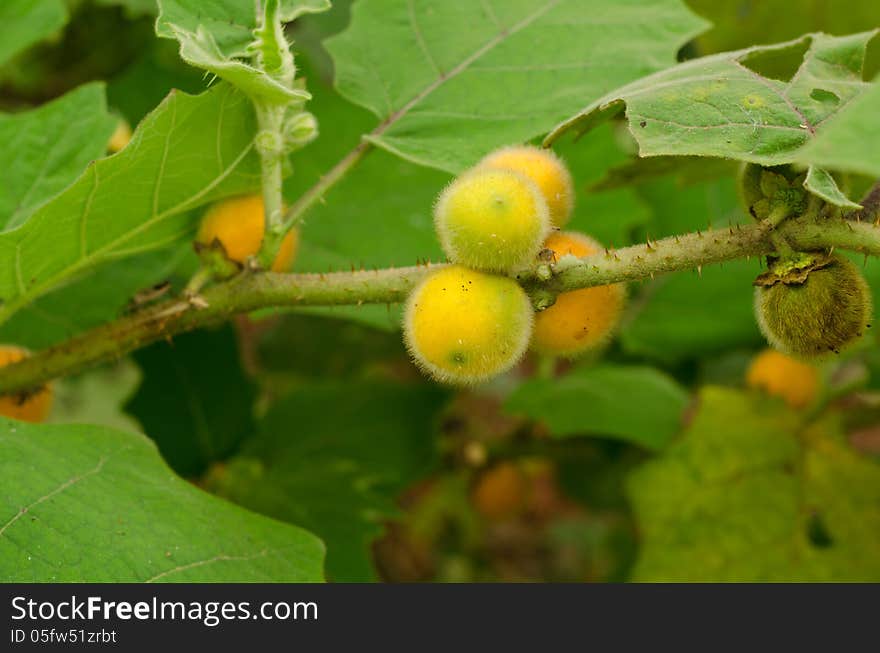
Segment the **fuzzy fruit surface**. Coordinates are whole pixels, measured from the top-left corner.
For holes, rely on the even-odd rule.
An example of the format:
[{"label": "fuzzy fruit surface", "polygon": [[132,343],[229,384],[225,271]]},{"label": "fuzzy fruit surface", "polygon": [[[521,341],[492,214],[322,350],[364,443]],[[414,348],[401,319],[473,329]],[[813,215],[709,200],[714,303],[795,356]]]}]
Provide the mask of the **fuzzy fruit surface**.
[{"label": "fuzzy fruit surface", "polygon": [[769,395],[781,398],[792,408],[804,408],[810,406],[816,399],[820,383],[819,370],[814,366],[772,349],[766,349],[755,357],[750,364],[746,377],[747,385],[751,388],[762,391]]},{"label": "fuzzy fruit surface", "polygon": [[574,201],[573,184],[571,174],[564,162],[553,151],[530,146],[509,146],[495,151],[486,156],[479,165],[495,168],[511,170],[525,175],[536,184],[547,202],[549,210],[549,217],[553,225],[560,228],[565,226],[571,217]]},{"label": "fuzzy fruit surface", "polygon": [[549,230],[549,213],[547,204],[537,186],[525,176],[514,171],[479,168],[466,173],[452,182],[441,194],[435,206],[435,225],[444,251],[452,262],[479,270],[506,272],[529,265],[538,253]]},{"label": "fuzzy fruit surface", "polygon": [[419,367],[434,378],[442,382],[467,385],[480,382],[507,371],[521,358],[527,348],[532,328],[532,309],[528,297],[522,288],[510,278],[488,274],[459,266],[450,266],[436,271],[413,290],[407,302],[404,321],[404,336],[407,347]]},{"label": "fuzzy fruit surface", "polygon": [[[611,337],[617,324],[625,302],[625,285],[615,284],[581,289],[560,294],[552,306],[536,314],[532,345],[535,350],[546,354],[572,357],[601,345]],[[546,241],[544,247],[553,251],[557,260],[567,255],[582,257],[598,253],[604,250],[600,244],[587,236],[576,232],[561,232],[552,234]]]},{"label": "fuzzy fruit surface", "polygon": [[[212,206],[206,213],[201,223],[197,238],[201,244],[210,245],[217,241],[221,244],[228,258],[242,264],[250,257],[257,254],[261,246],[265,230],[264,205],[262,197],[256,194],[227,199]],[[298,243],[298,233],[293,230],[284,237],[271,269],[276,272],[283,272],[289,269],[293,261]]]},{"label": "fuzzy fruit surface", "polygon": [[817,359],[832,353],[838,353],[858,340],[870,325],[872,311],[870,290],[859,270],[847,259],[834,255],[823,266],[809,271],[804,281],[787,283],[783,280],[756,288],[755,301],[756,316],[760,329],[772,346],[782,352],[806,360]]},{"label": "fuzzy fruit surface", "polygon": [[[0,396],[0,415],[11,418],[36,423],[45,421],[51,409],[53,398],[52,387],[47,385],[34,392],[24,395],[18,395]],[[15,363],[29,356],[28,350],[19,347],[8,345],[0,345],[0,367]]]}]

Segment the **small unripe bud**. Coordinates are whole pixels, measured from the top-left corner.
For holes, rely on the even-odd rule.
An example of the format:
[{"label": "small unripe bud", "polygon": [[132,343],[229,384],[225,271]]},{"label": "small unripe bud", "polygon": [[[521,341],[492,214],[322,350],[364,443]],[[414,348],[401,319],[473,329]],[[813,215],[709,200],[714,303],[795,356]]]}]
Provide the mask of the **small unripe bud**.
[{"label": "small unripe bud", "polygon": [[[615,284],[580,289],[559,294],[554,304],[536,314],[532,345],[535,350],[546,354],[573,357],[596,347],[607,341],[613,333],[623,309],[626,293],[624,284]],[[553,251],[558,261],[566,256],[584,257],[604,251],[602,246],[591,238],[577,232],[561,232],[551,234],[543,247]]]},{"label": "small unripe bud", "polygon": [[452,262],[476,269],[499,272],[508,272],[528,265],[533,262],[549,229],[548,206],[536,185],[523,175],[512,171],[487,168],[478,168],[466,173],[452,182],[440,195],[435,207],[435,223],[442,247]]},{"label": "small unripe bud", "polygon": [[300,149],[317,138],[318,134],[318,122],[314,115],[308,112],[300,112],[285,121],[284,130],[284,138],[287,151],[290,152]]},{"label": "small unripe bud", "polygon": [[782,399],[793,408],[804,408],[810,406],[817,397],[820,381],[819,370],[813,365],[803,362],[772,349],[766,349],[753,359],[747,371],[746,382],[749,387]]},{"label": "small unripe bud", "polygon": [[[11,418],[35,423],[42,422],[47,418],[52,406],[53,396],[51,385],[46,385],[32,391],[0,396],[0,415]],[[26,349],[11,345],[0,345],[0,368],[18,362],[30,355]]]},{"label": "small unripe bud", "polygon": [[560,228],[565,226],[571,217],[574,201],[574,192],[571,174],[565,164],[552,150],[542,149],[532,146],[510,146],[499,149],[485,157],[479,165],[510,170],[523,174],[532,180],[538,187],[548,204],[550,221],[553,225]]},{"label": "small unripe bud", "polygon": [[518,362],[527,348],[532,328],[532,310],[527,294],[514,280],[457,266],[448,266],[432,273],[415,288],[407,301],[404,320],[404,340],[418,367],[439,381],[454,384],[475,384],[505,372]]},{"label": "small unripe bud", "polygon": [[756,318],[762,332],[773,347],[784,353],[806,360],[816,359],[831,353],[838,353],[858,340],[870,325],[872,308],[870,291],[860,271],[848,260],[837,255],[815,254],[796,261],[784,259],[772,263],[770,269],[756,279],[755,304]]},{"label": "small unripe bud", "polygon": [[776,166],[767,168],[749,162],[742,167],[739,179],[740,194],[747,211],[757,220],[763,220],[774,216],[777,220],[792,216],[802,215],[806,211],[809,195],[803,185],[806,178],[806,172],[800,171],[789,165]]},{"label": "small unripe bud", "polygon": [[[202,246],[210,247],[218,243],[222,246],[227,258],[240,264],[244,264],[248,258],[256,255],[261,247],[265,229],[264,206],[262,196],[254,194],[224,200],[211,207],[204,216],[196,239]],[[289,269],[293,261],[298,243],[298,233],[292,229],[283,239],[271,268],[274,272],[282,272]]]}]

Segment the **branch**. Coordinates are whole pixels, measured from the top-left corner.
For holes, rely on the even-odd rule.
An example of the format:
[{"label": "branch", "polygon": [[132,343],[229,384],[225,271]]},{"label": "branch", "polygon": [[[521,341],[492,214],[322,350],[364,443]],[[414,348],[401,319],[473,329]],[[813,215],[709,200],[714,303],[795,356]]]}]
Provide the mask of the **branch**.
[{"label": "branch", "polygon": [[[211,287],[192,300],[177,299],[152,306],[86,332],[3,369],[0,375],[0,395],[31,390],[54,378],[74,374],[98,363],[119,358],[131,351],[176,334],[223,321],[235,314],[270,307],[319,305],[353,305],[400,302],[428,271],[439,266],[426,265],[373,271],[340,272],[325,274],[280,274],[268,272],[244,272],[240,276]],[[880,256],[880,225],[838,219],[814,221],[800,219],[787,221],[774,231],[766,222],[677,236],[578,259],[567,257],[550,268],[550,277],[542,280],[541,265],[516,277],[534,298],[580,288],[646,279],[661,274],[700,267],[744,257],[771,254],[776,250],[771,238],[778,233],[796,249],[801,251],[837,247]]]}]

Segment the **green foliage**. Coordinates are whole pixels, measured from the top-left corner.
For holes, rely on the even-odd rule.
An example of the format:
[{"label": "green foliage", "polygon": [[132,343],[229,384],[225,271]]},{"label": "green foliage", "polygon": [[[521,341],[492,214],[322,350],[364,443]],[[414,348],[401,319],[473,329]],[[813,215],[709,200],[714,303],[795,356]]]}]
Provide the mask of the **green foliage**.
[{"label": "green foliage", "polygon": [[296,582],[321,580],[322,544],[305,531],[248,513],[208,495],[173,475],[161,460],[151,442],[141,435],[123,433],[105,427],[64,425],[38,426],[0,419],[0,493],[4,498],[0,527],[0,577],[9,582],[211,582]]},{"label": "green foliage", "polygon": [[216,330],[206,330],[178,337],[172,343],[160,342],[136,353],[134,359],[143,372],[143,380],[136,394],[126,407],[140,422],[155,441],[163,457],[177,473],[188,476],[202,473],[210,463],[228,457],[254,428],[253,413],[255,390],[241,367],[235,333],[231,326]]},{"label": "green foliage", "polygon": [[63,26],[67,19],[67,13],[62,0],[5,0],[0,6],[0,65],[4,64],[12,57],[40,40],[45,38]]},{"label": "green foliage", "polygon": [[[531,380],[522,384],[508,397],[505,406],[509,412],[541,421],[554,437],[561,438],[588,434],[622,439],[652,449],[662,449],[680,429],[682,414],[688,402],[687,392],[670,378],[652,368],[646,367],[605,365],[597,367],[582,367],[560,378]],[[638,409],[633,411],[633,400],[638,397]]]},{"label": "green foliage", "polygon": [[37,206],[63,189],[79,176],[88,163],[104,154],[116,122],[106,110],[104,91],[102,84],[89,84],[34,110],[15,114],[0,114],[0,142],[5,143],[0,153],[0,166],[5,171],[0,191],[0,231],[11,229],[25,222]]},{"label": "green foliage", "polygon": [[[499,145],[526,141],[541,134],[581,105],[584,97],[595,97],[614,87],[673,64],[676,50],[706,25],[676,0],[653,0],[648,7],[643,2],[608,0],[592,2],[588,10],[576,0],[549,3],[539,0],[445,3],[365,0],[354,5],[349,29],[326,42],[336,64],[336,86],[345,97],[369,109],[382,123],[368,138],[371,143],[416,163],[458,173]],[[638,48],[616,48],[621,41],[638,42]],[[601,22],[590,19],[601,14]]]},{"label": "green foliage", "polygon": [[0,309],[0,324],[14,312],[63,283],[103,263],[166,246],[192,235],[195,226],[186,212],[221,197],[251,190],[258,184],[258,161],[253,151],[254,113],[247,100],[228,86],[221,85],[198,97],[173,93],[140,125],[129,147],[117,155],[92,164],[75,183],[40,207],[20,229],[0,234],[0,295],[6,301]]},{"label": "green foliage", "polygon": [[880,564],[875,553],[880,542],[880,468],[877,463],[857,454],[843,439],[834,418],[804,425],[801,417],[776,403],[770,404],[734,391],[708,387],[700,394],[700,409],[686,433],[664,455],[635,471],[630,478],[630,490],[643,542],[633,579],[644,581],[825,581],[877,580],[880,576]]},{"label": "green foliage", "polygon": [[123,410],[123,406],[135,393],[142,380],[142,374],[136,365],[127,358],[117,363],[99,368],[78,376],[61,380],[54,387],[54,401],[49,422],[61,424],[70,423],[98,425],[131,432],[140,433],[144,431],[137,421]]},{"label": "green foliage", "polygon": [[240,455],[208,476],[206,482],[210,489],[252,510],[308,528],[319,535],[328,545],[327,578],[337,581],[363,581],[375,578],[369,555],[369,545],[383,531],[382,521],[397,513],[393,498],[407,485],[430,470],[436,454],[432,437],[434,420],[446,397],[446,392],[434,386],[413,386],[376,382],[327,383],[303,386],[276,404],[261,422],[258,436],[245,443]]},{"label": "green foliage", "polygon": [[[792,42],[771,46],[759,46],[690,61],[641,79],[593,101],[577,115],[559,125],[545,140],[550,144],[568,130],[586,131],[599,121],[617,114],[625,108],[630,130],[638,143],[640,156],[691,155],[728,158],[768,165],[790,163],[799,157],[801,148],[819,134],[827,121],[871,87],[862,79],[866,46],[878,32],[872,31],[844,37],[813,34]],[[810,44],[802,62],[790,80],[765,77],[755,70],[764,61],[796,52],[805,44]],[[842,195],[824,190],[825,197],[846,204]],[[826,184],[831,181],[825,174],[823,179]]]},{"label": "green foliage", "polygon": [[874,176],[880,176],[880,149],[875,141],[869,137],[877,128],[876,119],[880,112],[880,83],[874,82],[868,91],[853,101],[846,111],[829,121],[827,126],[807,148],[802,152],[800,160],[805,163],[823,166],[834,169],[861,173]]}]

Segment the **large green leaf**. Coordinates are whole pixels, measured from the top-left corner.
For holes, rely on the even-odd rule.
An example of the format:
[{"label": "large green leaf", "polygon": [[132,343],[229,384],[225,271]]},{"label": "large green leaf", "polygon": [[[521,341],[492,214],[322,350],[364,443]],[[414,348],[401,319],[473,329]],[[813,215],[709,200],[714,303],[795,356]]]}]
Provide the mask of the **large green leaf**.
[{"label": "large green leaf", "polygon": [[701,392],[701,407],[689,429],[664,455],[636,470],[630,477],[630,493],[643,542],[633,578],[643,581],[876,581],[880,578],[880,563],[876,554],[880,543],[880,465],[850,449],[832,418],[804,427],[802,417],[776,402],[710,386]]},{"label": "large green leaf", "polygon": [[16,54],[63,27],[67,19],[67,12],[62,0],[4,0],[0,5],[0,66]]},{"label": "large green leaf", "polygon": [[880,115],[880,83],[874,83],[870,90],[852,102],[850,106],[829,121],[827,126],[810,145],[805,148],[799,158],[803,163],[856,172],[876,177],[880,177]]},{"label": "large green leaf", "polygon": [[[581,111],[555,128],[544,143],[551,144],[570,129],[582,132],[625,109],[631,132],[639,144],[640,156],[687,155],[722,157],[768,165],[795,162],[801,148],[822,132],[826,122],[871,86],[862,80],[866,45],[877,34],[876,30],[843,37],[813,34],[792,42],[771,46],[762,46],[696,59],[638,80],[591,102]],[[764,76],[754,70],[764,62],[796,54],[805,44],[809,45],[800,66],[790,79],[782,80]]]},{"label": "large green leaf", "polygon": [[[606,366],[579,368],[560,378],[530,380],[519,386],[506,401],[505,409],[512,413],[529,417],[546,425],[554,437],[592,435],[612,437],[636,443],[651,449],[661,449],[680,430],[683,413],[688,401],[688,394],[675,381],[652,368],[645,367],[604,365]],[[633,410],[634,397],[638,402],[638,410]]]},{"label": "large green leaf", "polygon": [[363,0],[354,4],[350,28],[326,42],[337,68],[337,87],[345,97],[371,110],[382,124],[367,137],[372,143],[415,162],[457,173],[498,145],[528,140],[542,133],[583,104],[584,98],[600,97],[610,89],[673,64],[676,50],[707,25],[676,0],[597,0],[586,5],[578,0],[504,0],[431,2],[427,0]]},{"label": "large green leaf", "polygon": [[153,444],[144,436],[116,431],[105,427],[64,425],[38,426],[0,418],[0,579],[7,582],[293,582],[322,580],[323,545],[316,537],[302,530],[248,512],[207,494],[175,476],[161,460]]},{"label": "large green leaf", "polygon": [[253,412],[256,393],[250,380],[245,376],[239,357],[235,331],[229,325],[215,330],[203,330],[179,336],[172,343],[160,342],[135,353],[134,357],[143,372],[144,379],[137,392],[126,407],[140,422],[156,442],[164,458],[175,471],[187,476],[202,473],[211,462],[224,459],[232,454],[242,440],[254,430]]},{"label": "large green leaf", "polygon": [[0,234],[0,322],[30,302],[100,264],[152,250],[180,241],[193,232],[193,224],[186,212],[224,196],[253,190],[259,184],[259,162],[252,148],[255,129],[253,110],[246,98],[227,85],[219,85],[203,95],[193,96],[173,92],[138,128],[131,143],[120,153],[92,164],[76,182],[40,208],[19,228]]},{"label": "large green leaf", "polygon": [[4,172],[0,186],[0,231],[18,226],[28,218],[35,208],[66,187],[80,174],[89,162],[103,156],[116,122],[107,111],[103,84],[93,83],[79,88],[56,100],[31,111],[15,114],[0,114],[0,143],[4,143],[0,155],[0,167]]},{"label": "large green leaf", "polygon": [[422,477],[435,459],[434,422],[447,394],[433,385],[406,386],[384,382],[353,381],[302,386],[272,408],[261,424],[259,436],[245,444],[240,455],[211,474],[206,481],[208,487],[246,507],[313,530],[328,544],[327,578],[337,581],[365,581],[375,577],[368,550],[371,543],[383,530],[381,522],[396,512],[394,498],[407,484]]}]

